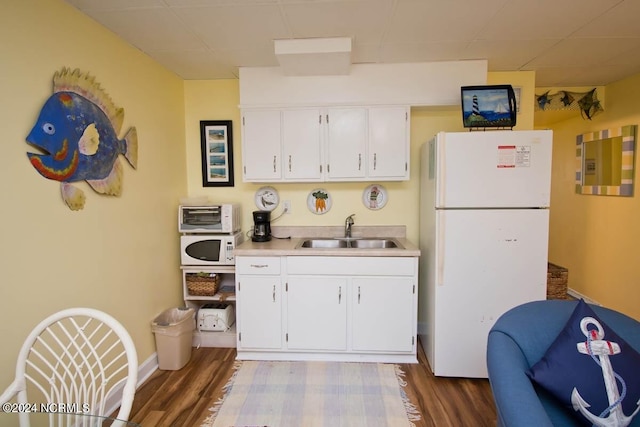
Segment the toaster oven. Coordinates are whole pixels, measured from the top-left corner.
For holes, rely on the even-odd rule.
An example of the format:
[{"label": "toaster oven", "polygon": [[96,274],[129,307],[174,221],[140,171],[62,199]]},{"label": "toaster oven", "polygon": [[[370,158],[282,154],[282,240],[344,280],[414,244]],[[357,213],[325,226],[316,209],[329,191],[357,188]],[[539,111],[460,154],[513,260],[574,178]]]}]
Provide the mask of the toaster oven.
[{"label": "toaster oven", "polygon": [[178,224],[179,232],[184,233],[217,233],[232,234],[241,230],[241,210],[239,204],[219,204],[221,205],[201,206],[179,206]]}]

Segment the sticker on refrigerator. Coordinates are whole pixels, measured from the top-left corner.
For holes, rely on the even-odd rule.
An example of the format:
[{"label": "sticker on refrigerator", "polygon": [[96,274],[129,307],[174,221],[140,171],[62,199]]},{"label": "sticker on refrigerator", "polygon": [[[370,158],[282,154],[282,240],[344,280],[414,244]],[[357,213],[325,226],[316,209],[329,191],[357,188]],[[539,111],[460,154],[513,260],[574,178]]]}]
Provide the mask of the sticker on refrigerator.
[{"label": "sticker on refrigerator", "polygon": [[529,167],[531,159],[531,146],[500,145],[498,148],[498,159],[497,168],[503,168]]}]

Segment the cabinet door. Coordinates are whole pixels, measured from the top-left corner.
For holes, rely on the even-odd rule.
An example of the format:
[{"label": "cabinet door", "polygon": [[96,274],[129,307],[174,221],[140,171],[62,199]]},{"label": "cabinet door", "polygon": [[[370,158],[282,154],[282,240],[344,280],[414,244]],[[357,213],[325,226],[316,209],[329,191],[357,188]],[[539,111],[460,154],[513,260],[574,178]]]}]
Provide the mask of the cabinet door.
[{"label": "cabinet door", "polygon": [[367,118],[366,108],[336,108],[328,110],[327,119],[327,175],[329,180],[346,180],[350,178],[364,178],[366,169]]},{"label": "cabinet door", "polygon": [[242,121],[242,141],[243,175],[244,181],[274,181],[281,180],[282,175],[281,166],[281,118],[279,110],[258,110],[254,111],[244,111]]},{"label": "cabinet door", "polygon": [[383,178],[393,180],[402,180],[409,179],[409,109],[405,107],[373,107],[368,110],[369,118],[369,127],[368,176],[372,178]]},{"label": "cabinet door", "polygon": [[299,277],[289,276],[287,288],[287,330],[288,338],[287,345],[289,349],[302,350],[346,350],[347,326],[346,322],[347,310],[347,282],[345,278],[325,277]]},{"label": "cabinet door", "polygon": [[280,276],[256,276],[239,276],[236,285],[238,344],[238,348],[245,349],[280,349],[282,345],[282,301]]},{"label": "cabinet door", "polygon": [[300,181],[320,181],[322,177],[321,164],[321,118],[319,109],[304,109],[300,110],[283,110],[283,168],[285,180]]},{"label": "cabinet door", "polygon": [[416,313],[415,308],[414,280],[407,277],[386,277],[382,278],[353,278],[351,291],[352,309],[352,328],[353,350],[360,351],[405,352],[412,352],[415,344]]}]

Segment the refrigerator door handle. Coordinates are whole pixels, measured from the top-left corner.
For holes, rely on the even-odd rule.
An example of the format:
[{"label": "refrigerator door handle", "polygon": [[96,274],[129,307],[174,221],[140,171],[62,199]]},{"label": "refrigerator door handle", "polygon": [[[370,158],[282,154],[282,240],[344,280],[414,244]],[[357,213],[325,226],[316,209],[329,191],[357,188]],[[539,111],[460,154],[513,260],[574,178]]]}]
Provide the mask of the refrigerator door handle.
[{"label": "refrigerator door handle", "polygon": [[436,239],[436,282],[437,286],[443,286],[444,282],[444,275],[445,241],[445,213],[439,209],[436,213],[436,228],[437,232]]},{"label": "refrigerator door handle", "polygon": [[[434,151],[436,175],[442,177],[446,176],[445,166],[446,164],[446,143],[444,134],[439,134],[434,141]],[[436,190],[436,207],[445,207],[446,179],[437,179],[436,182],[437,185]]]}]

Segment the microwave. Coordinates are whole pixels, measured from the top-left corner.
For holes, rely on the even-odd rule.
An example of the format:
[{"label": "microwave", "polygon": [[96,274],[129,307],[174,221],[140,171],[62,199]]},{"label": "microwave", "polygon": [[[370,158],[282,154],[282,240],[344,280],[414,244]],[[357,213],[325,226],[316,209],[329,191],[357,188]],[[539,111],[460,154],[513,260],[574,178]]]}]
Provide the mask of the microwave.
[{"label": "microwave", "polygon": [[241,210],[239,204],[219,204],[221,205],[201,206],[179,206],[178,225],[179,232],[184,233],[219,233],[232,234],[241,230]]},{"label": "microwave", "polygon": [[244,239],[243,234],[239,232],[232,235],[184,235],[180,236],[180,242],[181,264],[186,267],[190,265],[197,266],[235,265],[234,250]]}]

